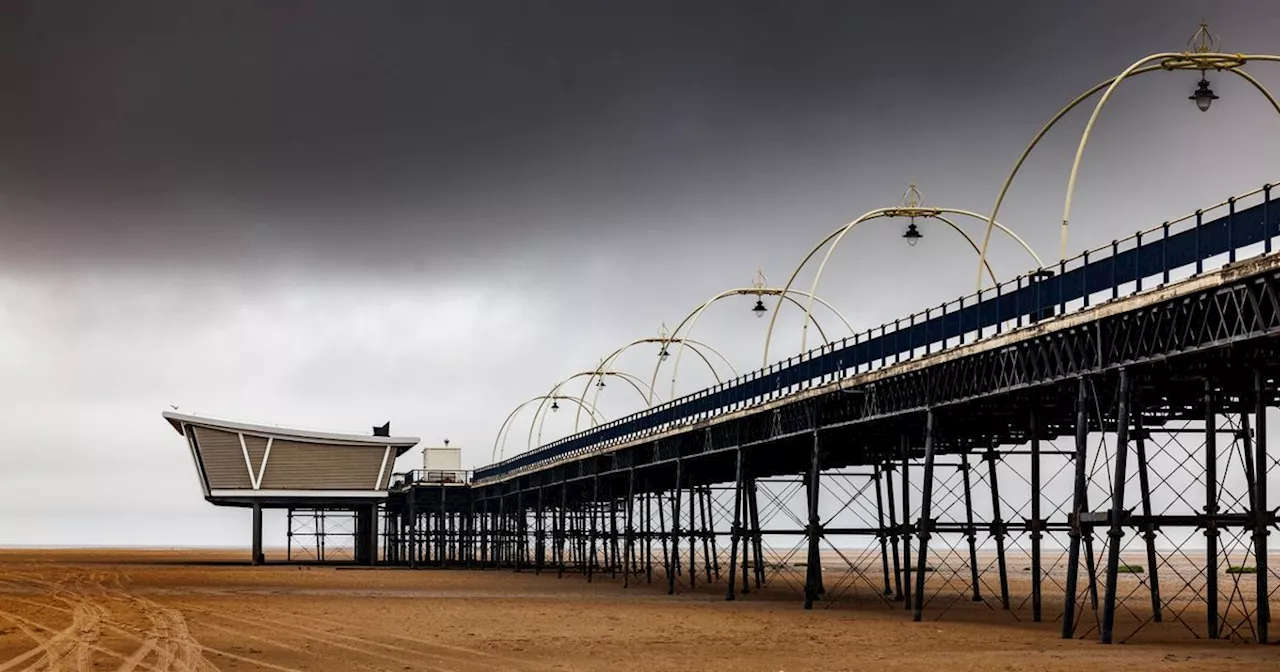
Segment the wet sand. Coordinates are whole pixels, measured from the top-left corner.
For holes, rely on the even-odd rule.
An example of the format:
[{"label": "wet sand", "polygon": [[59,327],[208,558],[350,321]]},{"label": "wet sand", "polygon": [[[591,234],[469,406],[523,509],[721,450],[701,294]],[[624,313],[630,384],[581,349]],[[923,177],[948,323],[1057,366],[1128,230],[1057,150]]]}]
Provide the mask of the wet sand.
[{"label": "wet sand", "polygon": [[[1046,623],[1031,623],[1023,600],[1010,612],[1001,611],[991,596],[980,602],[952,597],[952,587],[933,579],[925,622],[913,623],[901,604],[883,600],[870,579],[833,572],[825,578],[830,597],[810,611],[802,610],[793,586],[803,568],[772,574],[773,589],[724,601],[724,583],[689,590],[684,577],[677,595],[668,596],[660,578],[624,589],[622,577],[540,574],[503,571],[370,569],[279,565],[252,567],[242,564],[243,551],[1,550],[0,555],[0,671],[31,669],[76,670],[837,670],[878,669],[1017,670],[1120,669],[1278,669],[1280,647],[1195,640],[1179,623],[1145,629],[1130,644],[1106,646],[1095,643],[1096,633],[1075,641],[1059,639],[1060,592],[1046,593]],[[1015,595],[1023,587],[1015,571],[1010,573]]]}]

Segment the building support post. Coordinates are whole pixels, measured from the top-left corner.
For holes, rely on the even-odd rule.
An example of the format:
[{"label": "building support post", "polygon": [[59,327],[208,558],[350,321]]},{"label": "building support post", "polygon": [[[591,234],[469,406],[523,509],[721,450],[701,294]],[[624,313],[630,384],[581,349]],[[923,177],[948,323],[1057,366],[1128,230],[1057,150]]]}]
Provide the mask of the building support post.
[{"label": "building support post", "polygon": [[252,528],[251,565],[260,565],[264,564],[264,558],[262,542],[262,509],[261,504],[255,503],[252,506]]},{"label": "building support post", "polygon": [[365,545],[364,556],[366,566],[373,566],[377,565],[378,547],[378,536],[379,520],[377,504],[369,504],[361,510],[364,518],[365,526],[364,536],[362,541]]}]

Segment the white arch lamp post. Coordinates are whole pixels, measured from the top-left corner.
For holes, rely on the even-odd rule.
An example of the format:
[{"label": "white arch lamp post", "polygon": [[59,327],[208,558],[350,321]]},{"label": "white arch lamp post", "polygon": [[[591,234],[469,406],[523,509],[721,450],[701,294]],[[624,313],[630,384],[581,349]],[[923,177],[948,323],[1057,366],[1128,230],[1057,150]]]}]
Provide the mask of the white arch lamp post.
[{"label": "white arch lamp post", "polygon": [[[738,372],[729,359],[721,352],[703,341],[687,337],[674,337],[670,335],[664,322],[660,327],[658,336],[636,340],[616,350],[604,359],[601,367],[608,368],[624,353],[631,348],[643,344],[654,343],[659,344],[658,362],[655,366],[655,376],[649,383],[650,397],[647,404],[651,406],[657,401],[655,395],[656,371],[659,366],[670,357],[670,344],[687,345],[705,364],[712,374],[718,384],[724,381],[720,372],[703,351],[708,351],[715,355],[723,365],[727,367],[732,377],[736,377]],[[592,380],[588,379],[583,395],[584,399]]]},{"label": "white arch lamp post", "polygon": [[[766,278],[762,271],[758,270],[750,287],[742,287],[725,290],[709,298],[685,316],[672,333],[672,337],[669,342],[680,342],[673,364],[670,392],[670,398],[675,398],[679,366],[685,343],[675,336],[684,331],[684,340],[690,340],[689,336],[703,313],[716,302],[735,296],[755,296],[757,299],[751,311],[760,319],[768,310],[761,299],[765,296],[778,296],[778,302],[775,306],[775,316],[783,301],[787,301],[801,309],[806,309],[806,304],[801,303],[797,296],[807,300],[810,308],[815,301],[825,307],[838,318],[851,335],[854,330],[850,323],[833,305],[811,293],[795,289],[768,287]],[[660,359],[656,364],[650,386],[656,386],[657,375],[664,360]],[[821,326],[815,318],[810,318],[825,340],[826,336]]]},{"label": "white arch lamp post", "polygon": [[491,462],[496,463],[500,460],[505,450],[505,441],[512,421],[522,409],[535,402],[550,400],[558,410],[558,401],[571,402],[585,409],[592,417],[602,421],[603,419],[595,408],[582,399],[565,395],[540,395],[531,398],[516,406],[508,415],[502,424],[496,437],[491,455]]},{"label": "white arch lamp post", "polygon": [[[832,254],[849,232],[864,222],[882,218],[909,217],[910,223],[903,236],[911,246],[923,238],[916,225],[916,218],[939,220],[962,236],[977,255],[981,256],[980,248],[971,236],[947,215],[963,216],[986,223],[1006,234],[1021,246],[1040,268],[1044,266],[1038,255],[1022,238],[1009,228],[972,211],[956,208],[923,206],[922,197],[915,184],[911,184],[905,192],[900,206],[874,209],[865,213],[827,236],[810,250],[793,272],[783,291],[789,291],[799,274],[812,258],[825,246],[831,242],[813,280],[802,326],[801,353],[805,350],[807,343],[807,330],[812,318],[812,303],[823,273]],[[776,310],[767,329],[763,362],[764,367],[769,365],[768,353],[777,318]],[[981,267],[995,282],[995,275],[988,262],[983,258]]]},{"label": "white arch lamp post", "polygon": [[1242,68],[1249,62],[1280,62],[1279,55],[1227,53],[1220,52],[1217,39],[1209,32],[1206,24],[1202,22],[1194,35],[1189,39],[1186,51],[1154,53],[1137,60],[1116,76],[1100,83],[1076,97],[1048,121],[1033,138],[1013,166],[1001,187],[992,210],[980,249],[977,283],[979,291],[983,286],[983,264],[986,259],[993,224],[1015,176],[1031,152],[1054,125],[1079,104],[1101,91],[1102,95],[1096,104],[1079,141],[1067,184],[1060,231],[1060,260],[1066,259],[1069,222],[1075,187],[1085,147],[1101,112],[1119,85],[1124,81],[1135,76],[1157,71],[1200,71],[1200,78],[1193,93],[1189,97],[1201,111],[1207,111],[1218,97],[1212,90],[1206,73],[1210,70],[1229,72],[1247,81],[1280,113],[1280,103],[1265,86]]},{"label": "white arch lamp post", "polygon": [[[596,380],[596,394],[592,401],[588,404],[578,406],[578,411],[575,417],[574,432],[579,431],[581,411],[588,409],[598,409],[596,404],[600,391],[605,387],[604,378],[612,376],[624,381],[646,401],[652,396],[651,389],[641,379],[625,371],[605,370],[603,361],[596,369],[578,372],[558,382],[540,402],[530,426],[527,448],[534,448],[534,430],[536,424],[538,444],[541,444],[542,430],[547,410],[554,412],[560,409],[553,399],[558,396],[561,389],[571,381],[584,377]],[[598,414],[591,415],[592,427],[601,421],[603,416]],[[577,399],[585,401],[586,391]],[[546,401],[552,401],[551,407],[546,405]]]}]

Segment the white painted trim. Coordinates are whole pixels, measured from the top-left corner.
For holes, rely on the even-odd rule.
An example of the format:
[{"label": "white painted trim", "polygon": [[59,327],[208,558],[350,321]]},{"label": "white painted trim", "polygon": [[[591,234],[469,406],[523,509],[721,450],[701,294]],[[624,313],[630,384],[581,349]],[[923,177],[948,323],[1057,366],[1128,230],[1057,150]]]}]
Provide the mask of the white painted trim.
[{"label": "white painted trim", "polygon": [[246,472],[250,480],[251,486],[255,491],[258,488],[254,478],[254,472],[248,452],[243,433],[237,433],[237,435],[240,445],[246,468]]},{"label": "white painted trim", "polygon": [[259,499],[273,497],[312,498],[387,498],[387,491],[355,490],[259,490],[235,489],[224,489],[222,490],[212,490],[208,496],[215,498],[242,498]]},{"label": "white painted trim", "polygon": [[376,490],[381,488],[383,477],[386,471],[387,462],[392,450],[392,446],[388,445],[385,450],[380,469],[377,478],[373,487]]},{"label": "white painted trim", "polygon": [[224,431],[258,433],[265,437],[273,437],[313,442],[329,442],[372,447],[383,447],[389,445],[407,450],[421,441],[416,437],[378,437],[366,435],[327,432],[260,425],[165,411],[161,415],[178,429],[182,422]]},{"label": "white painted trim", "polygon": [[270,454],[274,437],[267,437],[267,443],[263,458],[258,471],[257,477],[253,484],[255,490],[260,489],[265,470]]},{"label": "white painted trim", "polygon": [[202,466],[202,462],[197,452],[196,444],[198,443],[197,433],[194,427],[183,425],[183,436],[191,453],[193,461],[202,490],[207,496],[210,492],[210,487],[208,483],[206,475]]}]

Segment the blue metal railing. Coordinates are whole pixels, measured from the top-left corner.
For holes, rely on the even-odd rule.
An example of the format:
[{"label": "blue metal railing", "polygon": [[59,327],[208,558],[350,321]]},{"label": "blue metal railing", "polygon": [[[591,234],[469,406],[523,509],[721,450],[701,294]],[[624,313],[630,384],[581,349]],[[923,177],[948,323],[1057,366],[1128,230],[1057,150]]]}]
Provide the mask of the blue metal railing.
[{"label": "blue metal railing", "polygon": [[[473,472],[476,481],[614,444],[768,401],[848,375],[868,371],[1031,324],[1051,316],[1089,308],[1092,301],[1114,299],[1144,291],[1144,282],[1169,283],[1186,271],[1189,278],[1206,271],[1206,264],[1226,255],[1219,265],[1235,262],[1248,247],[1262,245],[1248,254],[1271,254],[1273,237],[1280,235],[1280,194],[1273,200],[1271,184],[1209,208],[1215,212],[1226,209],[1222,215],[1208,222],[1203,210],[1060,262],[1055,269],[1039,269],[979,292],[818,348],[718,385],[572,435]],[[1239,201],[1261,195],[1261,202],[1240,210]]]}]

